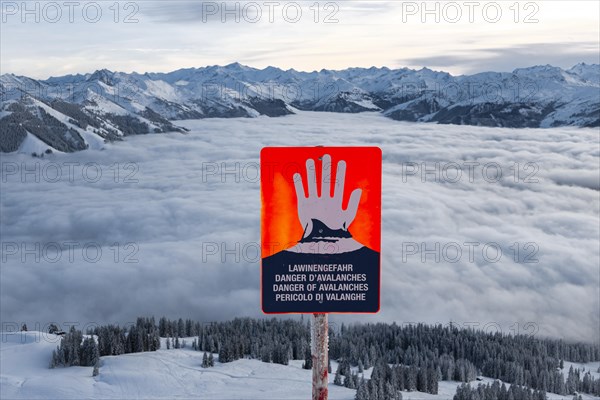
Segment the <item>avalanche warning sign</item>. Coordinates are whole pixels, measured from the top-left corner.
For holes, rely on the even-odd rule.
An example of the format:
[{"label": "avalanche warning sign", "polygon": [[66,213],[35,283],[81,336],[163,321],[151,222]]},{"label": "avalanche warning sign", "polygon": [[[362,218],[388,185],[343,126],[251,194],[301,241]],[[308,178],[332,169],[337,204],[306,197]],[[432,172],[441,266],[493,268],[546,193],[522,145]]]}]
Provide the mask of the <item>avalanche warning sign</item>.
[{"label": "avalanche warning sign", "polygon": [[262,239],[261,244],[261,300],[263,313],[375,313],[379,311],[380,297],[381,171],[382,156],[379,147],[266,147],[261,152]]}]

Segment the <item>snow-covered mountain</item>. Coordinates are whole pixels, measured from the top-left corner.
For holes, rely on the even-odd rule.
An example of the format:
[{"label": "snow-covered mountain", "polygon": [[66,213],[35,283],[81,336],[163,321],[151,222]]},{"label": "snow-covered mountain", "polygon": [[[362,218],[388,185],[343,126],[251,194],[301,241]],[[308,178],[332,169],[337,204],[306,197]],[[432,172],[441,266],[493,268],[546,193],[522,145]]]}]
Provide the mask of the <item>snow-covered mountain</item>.
[{"label": "snow-covered mountain", "polygon": [[457,76],[426,69],[351,68],[339,71],[327,70],[304,72],[267,67],[261,70],[235,63],[230,65],[183,69],[167,73],[125,73],[100,70],[84,75],[78,74],[39,80],[8,74],[0,76],[0,152],[17,151],[31,134],[57,151],[77,151],[107,140],[117,140],[126,135],[183,130],[174,121],[184,119],[250,117],[262,115],[273,117],[287,115],[299,110],[351,113],[376,110],[395,120],[506,127],[600,126],[600,65],[579,64],[567,70],[547,65],[518,69],[510,73],[489,72]]}]

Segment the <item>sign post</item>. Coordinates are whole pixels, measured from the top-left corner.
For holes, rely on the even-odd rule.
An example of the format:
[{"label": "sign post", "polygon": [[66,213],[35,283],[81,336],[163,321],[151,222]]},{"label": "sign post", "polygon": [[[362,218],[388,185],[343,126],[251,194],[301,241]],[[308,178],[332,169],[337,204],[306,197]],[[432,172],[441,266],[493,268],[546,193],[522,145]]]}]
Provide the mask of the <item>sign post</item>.
[{"label": "sign post", "polygon": [[311,346],[312,368],[312,400],[328,400],[328,343],[329,339],[328,332],[328,314],[315,314],[312,315],[311,326]]},{"label": "sign post", "polygon": [[328,313],[378,313],[380,304],[381,164],[381,150],[376,147],[268,147],[261,150],[261,195],[262,203],[261,226],[261,307],[265,314],[303,313],[311,314],[311,344],[313,400],[328,400]]}]

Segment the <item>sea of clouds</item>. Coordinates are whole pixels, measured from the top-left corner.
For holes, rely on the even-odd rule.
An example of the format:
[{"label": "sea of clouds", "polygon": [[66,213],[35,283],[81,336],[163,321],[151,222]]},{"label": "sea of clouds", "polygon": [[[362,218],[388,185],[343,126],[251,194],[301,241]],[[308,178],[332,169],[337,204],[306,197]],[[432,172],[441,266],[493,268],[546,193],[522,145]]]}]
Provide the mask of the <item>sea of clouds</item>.
[{"label": "sea of clouds", "polygon": [[512,129],[404,123],[389,120],[374,112],[354,115],[309,112],[278,118],[196,120],[182,122],[191,132],[130,137],[101,149],[36,158],[22,154],[2,154],[2,189],[0,195],[2,262],[0,273],[1,320],[5,331],[22,322],[43,327],[51,320],[60,324],[126,323],[141,315],[193,318],[204,322],[243,316],[261,316],[259,292],[260,186],[257,178],[260,149],[264,146],[381,146],[383,155],[381,312],[377,315],[333,316],[332,321],[451,323],[493,330],[598,342],[600,269],[600,184],[598,131],[593,129]]}]

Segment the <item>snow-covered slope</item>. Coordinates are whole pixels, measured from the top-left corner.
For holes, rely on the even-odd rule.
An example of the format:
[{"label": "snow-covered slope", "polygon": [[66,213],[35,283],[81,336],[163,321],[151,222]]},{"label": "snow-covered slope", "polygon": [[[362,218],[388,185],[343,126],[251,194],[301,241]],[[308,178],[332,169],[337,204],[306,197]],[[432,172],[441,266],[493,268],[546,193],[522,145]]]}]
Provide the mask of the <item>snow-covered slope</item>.
[{"label": "snow-covered slope", "polygon": [[[139,398],[148,399],[258,399],[305,399],[311,394],[311,371],[301,369],[301,361],[294,361],[288,366],[265,363],[255,360],[244,359],[225,364],[217,363],[215,367],[205,369],[201,367],[203,353],[187,349],[176,349],[102,357],[98,376],[92,377],[92,367],[76,367],[49,369],[48,365],[52,352],[60,339],[54,335],[38,332],[3,334],[0,349],[2,355],[0,373],[0,399],[127,399]],[[332,400],[351,400],[356,391],[331,385],[330,396]]]},{"label": "snow-covered slope", "polygon": [[94,74],[91,81],[77,81],[72,85],[56,85],[35,81],[29,78],[4,75],[0,77],[0,94],[2,98],[0,105],[0,152],[23,152],[31,146],[22,144],[30,134],[34,136],[52,150],[71,152],[90,148],[95,149],[102,148],[106,141],[120,140],[124,136],[135,134],[157,133],[169,131],[184,131],[151,110],[135,102],[124,104],[118,101],[120,88],[112,86],[103,74]]},{"label": "snow-covered slope", "polygon": [[53,152],[57,151],[57,150],[48,145],[39,139],[34,135],[28,132],[27,132],[25,138],[20,145],[18,150],[20,153],[31,154],[35,153],[36,154],[44,154],[47,152]]},{"label": "snow-covered slope", "polygon": [[[22,119],[33,119],[28,115],[23,115],[23,107],[35,114],[37,105],[32,103],[32,98],[55,110],[78,127],[109,140],[132,134],[181,130],[169,121],[182,119],[248,117],[263,115],[272,117],[290,114],[297,110],[355,113],[366,111],[381,111],[391,119],[471,125],[513,127],[600,126],[600,65],[579,64],[567,70],[547,65],[518,69],[510,73],[486,72],[468,76],[456,76],[428,69],[351,68],[339,71],[326,70],[306,72],[268,67],[261,70],[234,63],[229,65],[182,69],[168,73],[125,73],[100,70],[84,75],[70,75],[40,80],[10,74],[0,75],[0,94],[2,101],[0,108],[0,151],[16,151],[25,135],[18,127]],[[59,133],[32,133],[50,145],[52,137],[62,134],[64,130]],[[78,145],[66,145],[62,151],[81,150]]]},{"label": "snow-covered slope", "polygon": [[[187,349],[175,349],[102,357],[98,376],[92,377],[92,367],[74,367],[49,369],[48,364],[52,353],[61,339],[57,336],[41,332],[11,333],[2,332],[0,344],[0,399],[119,399],[201,399],[220,400],[250,399],[263,400],[276,399],[297,400],[309,398],[311,391],[311,371],[301,368],[302,361],[293,361],[287,366],[265,363],[258,360],[244,359],[224,364],[217,362],[214,368],[201,368],[203,353]],[[441,381],[438,396],[417,392],[403,392],[403,399],[443,400],[452,399],[459,382]],[[350,389],[333,385],[333,376],[330,374],[329,396],[330,400],[353,400],[356,392]],[[549,395],[548,400],[571,400],[572,396]],[[597,368],[598,363],[577,365],[578,367]],[[482,382],[472,382],[473,386],[479,383],[491,383],[493,379],[483,378]],[[593,396],[582,395],[584,400],[599,399]],[[365,370],[364,379],[369,379],[371,370]],[[565,369],[571,365],[566,362]],[[331,365],[336,369],[336,362]]]}]

